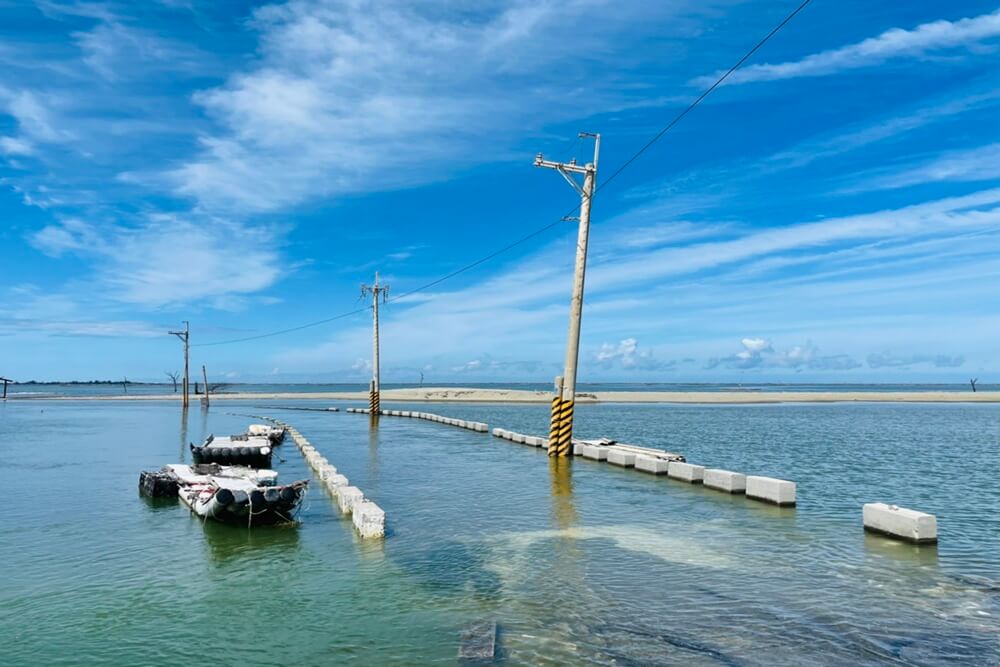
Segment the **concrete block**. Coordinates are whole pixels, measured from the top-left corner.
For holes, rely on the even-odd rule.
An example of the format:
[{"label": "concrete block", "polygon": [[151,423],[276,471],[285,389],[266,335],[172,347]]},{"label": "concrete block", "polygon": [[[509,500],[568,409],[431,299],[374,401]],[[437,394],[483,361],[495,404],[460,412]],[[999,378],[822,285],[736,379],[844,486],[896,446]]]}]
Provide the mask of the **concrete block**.
[{"label": "concrete block", "polygon": [[320,467],[317,472],[320,480],[325,481],[332,475],[338,474],[337,468],[328,463]]},{"label": "concrete block", "polygon": [[525,444],[525,435],[518,433],[510,433],[510,439],[514,442],[520,444]]},{"label": "concrete block", "polygon": [[607,460],[608,452],[608,448],[594,445],[584,445],[582,454],[584,458],[592,459],[599,461],[603,461]]},{"label": "concrete block", "polygon": [[881,534],[898,539],[918,543],[937,543],[937,523],[934,515],[883,503],[870,503],[863,506],[863,522],[865,530]]},{"label": "concrete block", "polygon": [[340,489],[350,485],[348,478],[342,474],[334,473],[335,474],[328,475],[325,481],[326,486],[329,491],[335,495],[338,495]]},{"label": "concrete block", "polygon": [[476,431],[484,433],[488,432],[488,425],[485,423],[477,423],[476,426]]},{"label": "concrete block", "polygon": [[794,482],[767,477],[755,476],[747,476],[746,481],[746,496],[750,498],[782,506],[794,506],[796,502],[796,486]]},{"label": "concrete block", "polygon": [[385,512],[373,502],[369,500],[363,500],[354,505],[352,520],[353,524],[361,537],[365,539],[384,537],[385,532]]},{"label": "concrete block", "polygon": [[657,475],[668,473],[668,461],[656,457],[640,455],[636,455],[634,463],[635,469]]},{"label": "concrete block", "polygon": [[704,472],[703,482],[706,487],[734,494],[741,494],[746,492],[746,475],[740,473],[718,469],[706,469]]},{"label": "concrete block", "polygon": [[705,468],[702,466],[672,461],[668,465],[668,476],[677,479],[691,483],[702,483]]},{"label": "concrete block", "polygon": [[547,445],[547,439],[539,436],[531,436],[526,439],[526,443],[536,447],[543,447]]},{"label": "concrete block", "polygon": [[502,429],[498,428],[494,428],[492,431],[492,435],[495,437],[502,437],[501,432],[502,434]]},{"label": "concrete block", "polygon": [[346,514],[350,514],[355,506],[361,503],[364,498],[363,493],[359,488],[352,486],[339,487],[337,494],[338,505],[342,513]]},{"label": "concrete block", "polygon": [[627,468],[634,467],[635,464],[636,454],[613,448],[610,448],[607,454],[607,462],[616,465]]},{"label": "concrete block", "polygon": [[581,456],[583,453],[584,445],[575,443],[572,445],[573,455],[576,456]]},{"label": "concrete block", "polygon": [[462,428],[467,428],[467,422],[464,420],[456,420],[456,425]]}]

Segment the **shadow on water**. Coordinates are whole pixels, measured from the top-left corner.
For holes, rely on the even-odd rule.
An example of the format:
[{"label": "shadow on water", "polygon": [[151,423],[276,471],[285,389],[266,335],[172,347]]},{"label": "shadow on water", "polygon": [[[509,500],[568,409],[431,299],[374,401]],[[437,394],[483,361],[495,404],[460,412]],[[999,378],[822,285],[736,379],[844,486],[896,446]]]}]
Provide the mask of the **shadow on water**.
[{"label": "shadow on water", "polygon": [[175,497],[171,498],[159,497],[149,497],[137,491],[137,494],[143,503],[152,511],[157,512],[169,510],[176,511],[179,505],[179,500]]},{"label": "shadow on water", "polygon": [[206,520],[203,525],[205,540],[213,560],[221,564],[250,555],[254,560],[274,560],[274,562],[285,562],[296,554],[300,547],[299,523],[293,523],[271,526],[259,526],[251,529]]},{"label": "shadow on water", "polygon": [[937,567],[939,563],[937,544],[925,544],[921,545],[909,543],[865,531],[864,536],[864,547],[867,556],[881,557],[918,564]]}]

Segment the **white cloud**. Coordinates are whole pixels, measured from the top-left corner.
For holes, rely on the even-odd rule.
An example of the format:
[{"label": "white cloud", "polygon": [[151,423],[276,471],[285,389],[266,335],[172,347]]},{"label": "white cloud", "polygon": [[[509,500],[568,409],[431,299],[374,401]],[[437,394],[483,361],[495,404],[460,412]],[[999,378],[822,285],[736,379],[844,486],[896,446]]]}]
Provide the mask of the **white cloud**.
[{"label": "white cloud", "polygon": [[34,151],[32,144],[25,139],[16,137],[6,136],[0,136],[0,153],[7,155],[31,155]]},{"label": "white cloud", "polygon": [[1000,179],[1000,143],[993,143],[982,147],[944,152],[920,163],[908,165],[889,174],[871,173],[862,173],[855,176],[859,183],[848,191],[864,191],[899,188],[930,183],[953,181],[985,181]]},{"label": "white cloud", "polygon": [[[593,357],[593,361],[599,366],[606,369],[615,368],[626,370],[663,370],[676,367],[679,362],[675,361],[663,361],[656,359],[650,350],[640,350],[637,338],[626,338],[615,344],[603,343]],[[694,360],[684,360],[688,362]]]},{"label": "white cloud", "polygon": [[869,354],[867,360],[870,368],[906,368],[916,365],[929,365],[939,368],[956,368],[962,366],[965,362],[964,356],[958,355],[932,354],[921,354],[899,355],[888,352]]},{"label": "white cloud", "polygon": [[77,32],[72,35],[83,54],[83,62],[105,79],[115,80],[140,74],[147,78],[154,70],[193,70],[204,66],[207,56],[192,49],[162,38],[153,33],[126,25],[114,19],[107,18],[89,31]]},{"label": "white cloud", "polygon": [[[727,79],[727,84],[736,84],[787,79],[800,77],[828,75],[847,70],[873,66],[899,57],[920,57],[935,51],[958,48],[971,48],[1000,35],[1000,10],[992,13],[953,21],[941,20],[923,24],[912,29],[892,28],[875,37],[839,48],[816,53],[799,60],[773,64],[767,63],[747,66],[737,71]],[[697,78],[692,83],[699,86],[711,85],[723,72],[718,73]]]},{"label": "white cloud", "polygon": [[849,356],[844,354],[823,356],[819,354],[819,349],[811,342],[807,342],[803,345],[797,345],[784,350],[776,350],[769,340],[761,338],[743,338],[741,342],[743,350],[726,357],[710,359],[706,366],[709,370],[718,367],[742,370],[764,368],[773,368],[825,370],[850,370],[862,365]]},{"label": "white cloud", "polygon": [[259,57],[252,67],[230,76],[224,85],[197,94],[194,99],[218,123],[219,131],[201,137],[201,153],[165,176],[178,193],[196,199],[202,206],[247,211],[266,211],[294,205],[309,198],[392,189],[426,183],[484,159],[480,145],[489,144],[489,161],[511,159],[510,145],[553,122],[578,117],[580,107],[608,110],[640,94],[620,84],[621,68],[608,77],[578,66],[583,42],[595,51],[619,38],[623,27],[678,8],[672,3],[662,8],[629,2],[608,14],[608,0],[545,0],[492,3],[472,11],[457,11],[436,3],[402,2],[294,0],[256,10],[251,25],[259,31]]},{"label": "white cloud", "polygon": [[265,289],[277,281],[281,274],[281,259],[274,233],[270,230],[217,219],[187,219],[173,215],[158,214],[146,217],[139,225],[101,227],[76,219],[70,219],[44,227],[30,237],[31,244],[54,258],[70,252],[94,261],[98,281],[110,297],[118,301],[149,307],[158,307],[204,301],[223,308],[239,308],[244,296]]}]

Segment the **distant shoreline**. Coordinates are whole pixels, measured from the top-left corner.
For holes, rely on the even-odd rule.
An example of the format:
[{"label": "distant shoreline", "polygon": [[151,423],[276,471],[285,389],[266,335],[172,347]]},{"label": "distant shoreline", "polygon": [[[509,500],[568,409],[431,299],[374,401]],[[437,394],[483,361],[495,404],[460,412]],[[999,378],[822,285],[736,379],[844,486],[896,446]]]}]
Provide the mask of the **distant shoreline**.
[{"label": "distant shoreline", "polygon": [[[870,402],[887,403],[1000,403],[1000,391],[961,392],[955,391],[890,391],[882,392],[834,391],[812,392],[779,391],[771,392],[726,391],[599,391],[579,393],[577,403],[671,403],[694,404],[748,404]],[[381,399],[385,402],[525,403],[549,403],[552,393],[545,391],[443,387],[382,390]],[[367,401],[367,391],[348,392],[311,392],[222,393],[211,395],[211,401],[254,400],[308,400]],[[9,400],[29,400],[180,401],[180,395],[160,395],[78,396],[9,396]],[[197,404],[202,396],[196,395],[192,397],[192,404]]]}]

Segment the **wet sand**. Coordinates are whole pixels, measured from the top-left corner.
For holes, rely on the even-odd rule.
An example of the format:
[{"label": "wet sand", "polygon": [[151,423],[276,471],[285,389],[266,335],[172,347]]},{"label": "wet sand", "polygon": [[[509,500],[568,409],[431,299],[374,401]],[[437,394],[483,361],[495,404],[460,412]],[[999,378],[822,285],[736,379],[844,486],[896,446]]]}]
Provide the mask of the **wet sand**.
[{"label": "wet sand", "polygon": [[[962,403],[1000,403],[1000,392],[917,391],[907,392],[771,392],[749,391],[689,392],[652,392],[582,392],[576,397],[579,403],[671,403],[706,404],[818,403],[849,402]],[[548,403],[551,399],[551,392],[521,390],[462,388],[417,388],[382,390],[381,401],[418,402],[490,402],[513,403]],[[306,399],[335,400],[367,400],[367,392],[282,392],[276,393],[224,393],[210,396],[212,401],[241,400],[283,400]],[[46,400],[180,400],[178,395],[123,395],[119,396],[71,397],[31,397]],[[197,404],[201,397],[192,395],[192,404]]]}]

